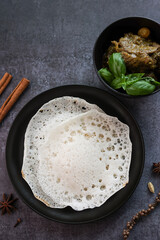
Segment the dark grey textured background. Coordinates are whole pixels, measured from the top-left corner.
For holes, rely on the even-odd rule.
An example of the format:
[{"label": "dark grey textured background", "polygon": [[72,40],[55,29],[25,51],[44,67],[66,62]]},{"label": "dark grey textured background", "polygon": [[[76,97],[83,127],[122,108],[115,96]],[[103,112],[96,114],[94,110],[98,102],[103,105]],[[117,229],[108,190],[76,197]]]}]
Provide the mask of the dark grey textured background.
[{"label": "dark grey textured background", "polygon": [[[23,76],[31,80],[30,87],[19,100],[0,126],[0,199],[3,192],[9,193],[13,192],[16,197],[17,195],[13,188],[7,173],[5,159],[5,149],[6,141],[9,129],[16,115],[27,102],[33,97],[45,90],[58,86],[68,84],[85,84],[101,88],[105,88],[98,80],[93,68],[92,57],[92,51],[95,40],[101,31],[109,24],[117,19],[129,16],[145,16],[157,21],[159,21],[160,4],[158,0],[149,1],[145,0],[137,0],[133,1],[121,0],[117,0],[113,1],[109,0],[81,0],[77,1],[71,0],[6,0],[0,2],[0,74],[2,76],[7,71],[13,75],[14,79],[0,98],[0,106]],[[160,151],[159,143],[160,141],[160,93],[151,96],[139,99],[120,99],[128,108],[135,117],[141,128],[144,138],[146,150],[146,158],[144,170],[141,180],[135,192],[126,204],[114,214],[100,221],[94,223],[83,225],[66,225],[50,221],[36,214],[20,200],[17,203],[18,210],[11,216],[5,215],[0,217],[0,239],[5,240],[15,239],[52,240],[50,239],[67,240],[100,240],[104,239],[108,240],[113,239],[118,240],[122,239],[122,231],[127,221],[131,219],[132,215],[143,208],[147,208],[148,203],[152,201],[155,196],[149,193],[147,187],[148,181],[152,181],[155,186],[156,192],[159,192],[160,178],[151,174],[152,161],[159,161]],[[160,208],[158,207],[151,215],[141,221],[132,231],[129,239],[133,239],[156,240],[160,239]],[[23,223],[14,229],[13,226],[19,216],[23,219]]]}]

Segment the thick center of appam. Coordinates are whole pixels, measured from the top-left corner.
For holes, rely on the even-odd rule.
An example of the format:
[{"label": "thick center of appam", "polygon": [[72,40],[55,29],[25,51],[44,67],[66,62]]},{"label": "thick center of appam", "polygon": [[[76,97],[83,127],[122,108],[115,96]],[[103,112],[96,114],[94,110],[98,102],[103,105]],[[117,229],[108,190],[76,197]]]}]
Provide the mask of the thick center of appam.
[{"label": "thick center of appam", "polygon": [[52,129],[51,124],[47,132],[47,139],[40,149],[39,156],[40,166],[39,164],[38,179],[40,184],[44,192],[54,199],[54,201],[67,206],[70,205],[74,208],[80,210],[86,208],[86,204],[91,207],[100,205],[118,189],[123,188],[128,181],[129,167],[131,152],[131,144],[129,139],[128,128],[126,125],[120,122],[115,118],[107,118],[105,114],[93,110],[83,114],[63,123],[57,127]]}]

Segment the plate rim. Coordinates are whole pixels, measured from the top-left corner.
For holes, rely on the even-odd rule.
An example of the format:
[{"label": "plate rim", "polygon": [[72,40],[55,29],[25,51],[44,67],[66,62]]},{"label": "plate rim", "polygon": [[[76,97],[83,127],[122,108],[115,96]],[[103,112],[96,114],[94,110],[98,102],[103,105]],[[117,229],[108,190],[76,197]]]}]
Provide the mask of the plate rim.
[{"label": "plate rim", "polygon": [[[87,85],[74,84],[70,85],[64,85],[49,89],[38,94],[29,100],[20,110],[15,117],[13,122],[10,127],[6,143],[5,153],[7,170],[10,179],[13,186],[15,190],[18,194],[23,202],[35,212],[39,214],[41,216],[45,217],[45,218],[56,222],[68,224],[75,224],[73,225],[79,224],[83,224],[97,221],[110,215],[117,211],[119,209],[127,202],[134,192],[141,178],[143,172],[145,160],[145,148],[143,136],[140,128],[137,122],[133,116],[124,104],[123,104],[113,95],[109,92],[106,91],[106,90],[91,86]],[[14,126],[22,112],[29,105],[34,101],[43,95],[45,95],[49,92],[58,90],[59,89],[67,88],[86,88],[94,90],[92,91],[97,91],[102,92],[106,94],[112,98],[117,103],[118,103],[120,107],[126,111],[129,116],[134,122],[136,126],[141,144],[142,148],[141,149],[142,157],[143,155],[141,162],[141,167],[139,171],[139,175],[129,195],[122,200],[120,206],[119,205],[107,213],[102,215],[102,216],[96,218],[83,221],[73,222],[74,221],[59,220],[46,215],[36,209],[27,202],[21,193],[22,192],[18,190],[17,185],[13,179],[10,169],[9,165],[8,156],[8,150],[9,146],[10,136],[14,128]],[[66,96],[68,95],[63,95]],[[54,96],[53,99],[55,98]]]}]

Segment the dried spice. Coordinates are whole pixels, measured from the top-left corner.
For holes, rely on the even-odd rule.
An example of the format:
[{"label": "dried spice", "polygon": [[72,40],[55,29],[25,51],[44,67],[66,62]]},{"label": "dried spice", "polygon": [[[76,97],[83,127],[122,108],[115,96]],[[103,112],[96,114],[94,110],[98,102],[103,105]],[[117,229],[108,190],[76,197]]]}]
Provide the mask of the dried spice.
[{"label": "dried spice", "polygon": [[148,184],[148,188],[151,193],[152,193],[156,192],[154,190],[154,186],[150,181]]},{"label": "dried spice", "polygon": [[5,214],[6,213],[11,214],[12,210],[16,209],[14,205],[13,207],[13,203],[17,200],[19,199],[15,198],[17,199],[12,199],[12,194],[11,194],[7,196],[4,194],[3,195],[3,201],[0,201],[0,209],[2,210],[1,215]]},{"label": "dried spice", "polygon": [[18,218],[16,224],[15,223],[14,227],[17,227],[17,225],[20,225],[18,224],[22,222],[21,218]]},{"label": "dried spice", "polygon": [[140,211],[135,215],[132,217],[131,221],[127,223],[127,228],[123,230],[123,239],[125,240],[129,237],[130,231],[137,222],[139,220],[140,220],[141,217],[146,216],[153,210],[154,210],[156,206],[160,203],[160,192],[159,192],[157,197],[155,199],[154,203],[148,205],[148,209],[146,210],[144,210],[144,209]]},{"label": "dried spice", "polygon": [[24,78],[22,78],[22,79],[16,87],[8,97],[3,104],[0,109],[0,124],[2,121],[10,110],[11,110],[12,107],[16,102],[20,96],[28,86],[30,82],[28,79]]},{"label": "dried spice", "polygon": [[153,163],[153,172],[158,173],[160,174],[160,162],[156,163]]}]

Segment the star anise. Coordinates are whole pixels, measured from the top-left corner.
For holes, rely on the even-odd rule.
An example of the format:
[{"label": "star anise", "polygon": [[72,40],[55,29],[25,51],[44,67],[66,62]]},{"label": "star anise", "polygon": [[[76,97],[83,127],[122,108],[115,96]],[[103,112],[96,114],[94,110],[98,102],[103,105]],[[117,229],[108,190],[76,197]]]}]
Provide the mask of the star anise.
[{"label": "star anise", "polygon": [[12,199],[12,194],[11,194],[8,196],[7,197],[4,193],[3,196],[3,201],[0,201],[0,209],[2,209],[1,215],[5,214],[6,213],[11,214],[12,210],[16,209],[13,205],[13,203],[17,200],[19,199],[15,198],[17,199]]},{"label": "star anise", "polygon": [[153,163],[153,172],[158,173],[160,174],[160,162],[156,163]]}]

